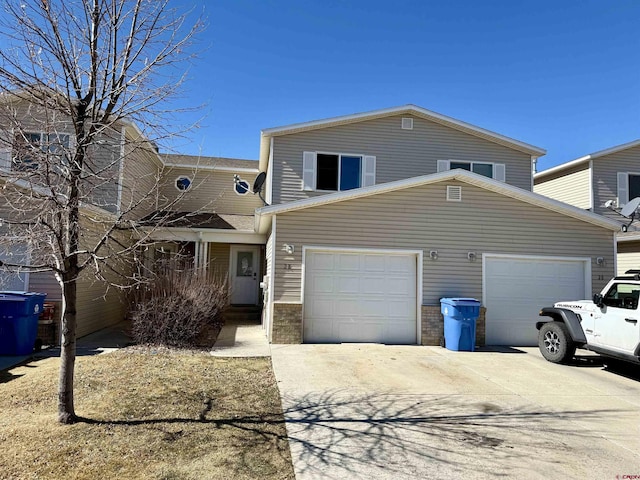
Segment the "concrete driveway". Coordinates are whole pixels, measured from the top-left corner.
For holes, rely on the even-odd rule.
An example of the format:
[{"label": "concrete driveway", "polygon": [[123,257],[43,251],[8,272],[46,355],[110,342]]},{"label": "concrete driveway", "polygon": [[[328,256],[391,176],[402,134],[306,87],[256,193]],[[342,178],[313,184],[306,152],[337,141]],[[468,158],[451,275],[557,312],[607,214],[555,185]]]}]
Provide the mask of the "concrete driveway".
[{"label": "concrete driveway", "polygon": [[640,367],[617,372],[604,369],[598,357],[584,356],[573,366],[555,365],[545,361],[534,348],[476,352],[453,352],[437,347],[362,345],[273,345],[272,351],[273,366],[282,396],[294,465],[298,480],[319,478],[416,479],[484,479],[507,478],[530,479],[595,479],[640,478]]}]

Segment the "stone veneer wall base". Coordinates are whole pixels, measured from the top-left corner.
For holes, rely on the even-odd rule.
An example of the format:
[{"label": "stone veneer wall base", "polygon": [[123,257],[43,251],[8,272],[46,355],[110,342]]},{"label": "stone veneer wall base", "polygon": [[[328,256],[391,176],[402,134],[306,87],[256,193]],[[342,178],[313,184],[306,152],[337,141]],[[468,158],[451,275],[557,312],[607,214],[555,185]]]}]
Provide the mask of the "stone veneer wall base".
[{"label": "stone veneer wall base", "polygon": [[303,340],[302,335],[302,321],[303,305],[294,303],[282,303],[274,302],[272,312],[272,334],[271,343],[276,344],[301,344]]},{"label": "stone veneer wall base", "polygon": [[[426,345],[435,346],[440,345],[440,341],[444,334],[444,318],[442,314],[440,305],[423,305],[421,309],[421,344]],[[476,346],[485,346],[486,324],[486,308],[481,306],[478,320],[476,323]]]}]

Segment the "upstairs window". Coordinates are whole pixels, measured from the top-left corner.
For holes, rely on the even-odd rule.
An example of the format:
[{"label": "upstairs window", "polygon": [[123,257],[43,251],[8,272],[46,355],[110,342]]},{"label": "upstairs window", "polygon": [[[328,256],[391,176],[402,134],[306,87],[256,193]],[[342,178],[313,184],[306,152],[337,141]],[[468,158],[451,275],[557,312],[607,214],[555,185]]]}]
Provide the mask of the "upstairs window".
[{"label": "upstairs window", "polygon": [[631,200],[637,197],[640,197],[640,173],[618,172],[617,176],[618,186],[617,184],[618,203],[618,207],[622,207]]},{"label": "upstairs window", "polygon": [[67,164],[68,160],[65,152],[68,152],[70,137],[66,134],[47,134],[34,132],[18,133],[14,136],[12,162],[12,169],[16,171],[27,171],[37,169],[40,159],[44,156],[54,156],[65,157],[57,160]]},{"label": "upstairs window", "polygon": [[304,152],[303,159],[303,190],[340,191],[348,190],[375,184],[375,156],[308,152]]},{"label": "upstairs window", "polygon": [[481,162],[449,160],[438,160],[437,167],[438,172],[456,169],[463,169],[490,178],[504,182],[506,181],[506,169],[505,164],[485,162]]}]

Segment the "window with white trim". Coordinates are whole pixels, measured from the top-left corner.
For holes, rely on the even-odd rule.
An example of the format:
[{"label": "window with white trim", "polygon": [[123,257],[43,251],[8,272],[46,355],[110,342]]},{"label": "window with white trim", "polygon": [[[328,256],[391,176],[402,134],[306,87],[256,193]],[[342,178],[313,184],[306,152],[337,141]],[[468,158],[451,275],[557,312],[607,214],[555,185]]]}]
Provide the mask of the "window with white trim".
[{"label": "window with white trim", "polygon": [[640,173],[618,172],[617,176],[618,184],[617,192],[618,202],[618,207],[622,207],[631,200],[637,197],[640,197]]},{"label": "window with white trim", "polygon": [[61,157],[59,161],[64,163],[68,163],[67,152],[69,151],[70,139],[70,135],[58,133],[49,134],[37,132],[21,132],[14,135],[13,150],[11,161],[11,169],[17,171],[26,171],[38,169],[38,166],[40,157],[52,155]]},{"label": "window with white trim", "polygon": [[342,191],[368,186],[375,184],[375,156],[316,152],[303,152],[303,190]]},{"label": "window with white trim", "polygon": [[504,182],[506,181],[506,168],[505,164],[488,162],[463,161],[453,160],[438,160],[437,165],[437,170],[438,172],[456,169],[462,169],[493,179]]}]

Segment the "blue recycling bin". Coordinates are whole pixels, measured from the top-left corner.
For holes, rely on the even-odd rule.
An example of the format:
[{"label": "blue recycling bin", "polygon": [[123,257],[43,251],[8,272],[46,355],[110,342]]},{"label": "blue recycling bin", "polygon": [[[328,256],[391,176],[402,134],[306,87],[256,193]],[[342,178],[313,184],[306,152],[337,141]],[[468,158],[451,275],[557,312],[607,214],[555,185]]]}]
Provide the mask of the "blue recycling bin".
[{"label": "blue recycling bin", "polygon": [[32,353],[37,335],[39,315],[42,311],[46,294],[38,293],[0,292],[0,355],[26,355]]},{"label": "blue recycling bin", "polygon": [[444,318],[444,345],[447,349],[455,351],[474,351],[475,347],[476,327],[476,323],[479,316],[481,302],[472,298],[443,298],[440,300],[441,306],[441,312]]}]

